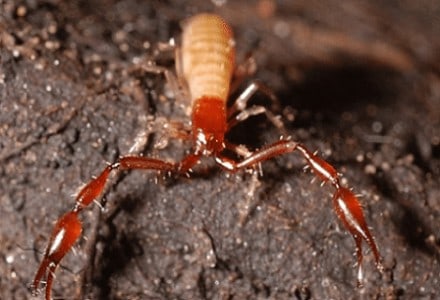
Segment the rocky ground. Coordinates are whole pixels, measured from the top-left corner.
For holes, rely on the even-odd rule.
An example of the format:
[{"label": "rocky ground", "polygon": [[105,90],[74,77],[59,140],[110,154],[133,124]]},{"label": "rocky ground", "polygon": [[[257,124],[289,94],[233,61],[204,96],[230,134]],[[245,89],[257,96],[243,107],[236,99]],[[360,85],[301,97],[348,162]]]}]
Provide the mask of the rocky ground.
[{"label": "rocky ground", "polygon": [[[162,75],[146,73],[139,67],[148,60],[172,69],[174,64],[171,53],[158,52],[159,45],[179,36],[181,20],[205,10],[221,15],[234,27],[239,61],[251,52],[259,69],[239,87],[240,92],[252,78],[262,80],[280,99],[280,113],[289,134],[312,150],[316,150],[343,174],[344,183],[362,195],[361,202],[383,257],[385,273],[375,270],[372,254],[366,250],[364,288],[357,288],[353,240],[332,211],[331,187],[310,182],[314,175],[302,172],[303,160],[296,153],[264,163],[258,181],[250,173],[226,174],[207,159],[190,178],[166,178],[153,172],[131,172],[115,177],[107,189],[103,209],[96,205],[83,212],[84,235],[57,270],[53,293],[54,299],[436,299],[440,272],[440,180],[440,3],[436,1],[268,1],[230,1],[219,7],[222,1],[18,1],[0,0],[0,217],[0,299],[43,299],[43,294],[33,298],[28,289],[42,256],[55,220],[73,206],[75,192],[109,163],[130,151],[140,133],[149,137],[135,147],[135,152],[177,162],[191,146],[186,142],[167,138],[163,124],[183,118],[182,105],[175,102]],[[256,148],[277,140],[281,133],[262,117],[255,117],[234,128],[227,139]],[[254,100],[270,106],[263,95],[257,94]]]}]

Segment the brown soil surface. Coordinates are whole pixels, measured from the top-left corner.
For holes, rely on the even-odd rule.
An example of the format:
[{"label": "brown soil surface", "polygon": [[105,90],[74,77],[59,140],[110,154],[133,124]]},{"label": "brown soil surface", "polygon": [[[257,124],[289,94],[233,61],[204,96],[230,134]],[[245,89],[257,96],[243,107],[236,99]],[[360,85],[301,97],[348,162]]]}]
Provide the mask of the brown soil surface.
[{"label": "brown soil surface", "polygon": [[[313,176],[302,171],[304,161],[296,153],[263,163],[263,176],[256,181],[245,171],[229,176],[206,159],[189,178],[166,178],[153,172],[129,172],[115,178],[106,193],[104,209],[94,205],[82,213],[85,233],[57,270],[53,293],[54,299],[437,299],[440,282],[440,18],[440,1],[230,1],[219,8],[209,1],[60,1],[21,1],[3,0],[0,6],[0,299],[32,299],[28,288],[40,261],[55,220],[74,205],[73,195],[106,165],[129,151],[140,132],[148,133],[148,142],[136,151],[145,155],[178,161],[191,146],[186,142],[172,139],[162,150],[154,147],[166,136],[160,126],[147,127],[151,120],[182,120],[182,106],[172,100],[163,76],[144,72],[138,67],[148,59],[173,69],[172,55],[157,52],[158,45],[179,36],[181,21],[195,13],[209,11],[222,15],[234,27],[239,61],[252,52],[259,69],[249,80],[258,79],[271,88],[280,100],[282,114],[288,133],[333,164],[361,197],[367,219],[384,259],[385,272],[381,275],[375,269],[371,252],[365,251],[365,288],[357,289],[353,240],[336,217],[331,202],[332,187],[310,182]],[[280,134],[264,117],[256,117],[235,127],[227,138],[253,148],[276,141]],[[265,96],[257,95],[254,100],[265,102]]]}]

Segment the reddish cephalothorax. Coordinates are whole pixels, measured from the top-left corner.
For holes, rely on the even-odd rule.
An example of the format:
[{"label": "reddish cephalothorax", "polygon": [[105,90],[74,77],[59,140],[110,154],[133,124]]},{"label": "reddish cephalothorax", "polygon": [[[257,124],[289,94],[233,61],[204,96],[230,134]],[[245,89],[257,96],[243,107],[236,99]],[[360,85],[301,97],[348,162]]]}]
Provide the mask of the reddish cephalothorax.
[{"label": "reddish cephalothorax", "polygon": [[82,229],[81,223],[78,219],[78,214],[94,200],[100,197],[112,170],[131,170],[136,169],[155,170],[185,174],[204,156],[213,157],[220,166],[227,171],[232,172],[252,167],[268,159],[297,150],[305,159],[309,167],[320,180],[330,183],[334,188],[333,204],[335,212],[355,240],[358,270],[357,280],[360,285],[362,278],[362,241],[366,242],[373,252],[377,268],[382,271],[381,261],[378,249],[365,221],[361,206],[356,196],[348,189],[341,186],[338,174],[334,167],[308,150],[303,145],[288,139],[283,139],[254,152],[246,153],[245,158],[239,161],[231,159],[224,154],[225,150],[235,151],[239,157],[244,157],[240,147],[225,141],[225,133],[238,122],[250,116],[264,112],[260,107],[243,108],[254,92],[260,88],[258,84],[251,85],[242,93],[231,107],[227,106],[231,80],[235,66],[235,47],[232,30],[228,24],[216,14],[199,14],[186,21],[183,27],[182,43],[178,59],[178,73],[185,82],[191,105],[192,151],[178,163],[172,163],[146,157],[130,156],[123,156],[116,162],[106,167],[99,176],[83,187],[77,196],[74,209],[59,218],[52,233],[44,256],[32,284],[33,292],[37,290],[42,279],[46,274],[46,300],[51,299],[51,288],[56,268],[80,236]]}]

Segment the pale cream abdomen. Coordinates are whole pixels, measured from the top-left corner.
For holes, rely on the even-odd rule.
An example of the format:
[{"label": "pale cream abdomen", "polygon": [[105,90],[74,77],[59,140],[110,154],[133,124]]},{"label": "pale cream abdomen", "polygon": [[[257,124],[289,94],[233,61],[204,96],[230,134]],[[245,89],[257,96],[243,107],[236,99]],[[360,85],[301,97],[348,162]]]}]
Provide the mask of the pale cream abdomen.
[{"label": "pale cream abdomen", "polygon": [[229,88],[235,61],[235,53],[233,36],[232,31],[228,24],[218,16],[210,14],[199,14],[189,19],[184,25],[182,37],[181,62],[182,73],[188,85],[190,97],[192,102],[205,96],[219,98],[226,102],[229,92]]}]

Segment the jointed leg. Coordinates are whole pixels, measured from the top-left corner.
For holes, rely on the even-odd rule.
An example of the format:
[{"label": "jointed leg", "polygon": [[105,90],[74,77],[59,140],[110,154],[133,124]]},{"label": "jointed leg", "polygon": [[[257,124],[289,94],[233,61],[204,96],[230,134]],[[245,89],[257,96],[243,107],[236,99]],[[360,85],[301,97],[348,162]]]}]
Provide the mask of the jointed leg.
[{"label": "jointed leg", "polygon": [[[177,101],[188,99],[186,90],[181,79],[180,54],[180,49],[174,44],[174,40],[172,38],[169,42],[165,43],[160,43],[157,48],[153,57],[142,61],[142,60],[131,67],[130,66],[129,73],[140,69],[146,72],[150,73],[159,74],[163,74],[173,93]],[[176,68],[176,72],[173,72],[171,69],[155,64],[156,56],[162,53],[169,53],[171,59],[174,55]]]},{"label": "jointed leg", "polygon": [[231,93],[235,93],[240,86],[242,85],[243,81],[247,78],[252,78],[255,73],[257,69],[257,64],[254,57],[251,52],[246,55],[246,57],[244,61],[243,61],[238,65],[237,65],[233,75],[233,79],[231,83],[231,87],[230,89]]},{"label": "jointed leg", "polygon": [[179,82],[178,78],[172,71],[165,67],[159,66],[156,65],[151,63],[147,63],[147,64],[142,65],[142,69],[147,72],[157,74],[163,74],[173,93],[176,100],[177,101],[181,103],[187,99],[188,99],[187,95],[185,90],[181,88],[181,84],[179,84]]},{"label": "jointed leg", "polygon": [[[240,219],[239,224],[243,226],[248,217],[252,202],[256,189],[261,185],[259,181],[258,176],[262,176],[262,168],[260,163],[253,165],[253,170],[250,170],[251,174],[250,185],[249,183],[246,195],[246,199],[241,201],[237,202],[237,205],[240,217],[238,218]],[[225,142],[226,149],[230,150],[230,151],[234,152],[240,156],[245,158],[250,156],[254,153],[245,147],[247,146],[242,145],[238,145],[227,142]]]},{"label": "jointed leg", "polygon": [[228,127],[229,129],[237,125],[238,123],[243,121],[252,116],[258,115],[264,113],[271,123],[285,134],[284,123],[283,125],[282,121],[265,107],[260,105],[254,105],[248,108],[248,103],[252,96],[258,91],[262,92],[264,94],[271,100],[274,105],[279,106],[278,100],[271,90],[259,81],[253,81],[238,97],[234,102],[231,107],[228,108]]},{"label": "jointed leg", "polygon": [[164,117],[157,117],[153,122],[153,131],[157,133],[158,136],[154,143],[154,149],[163,149],[167,147],[170,140],[175,139],[183,141],[188,141],[192,139],[191,131],[189,126],[182,122],[170,120]]},{"label": "jointed leg", "polygon": [[370,232],[364,217],[362,208],[358,199],[349,189],[341,186],[338,174],[334,167],[308,150],[302,145],[293,141],[287,140],[281,140],[255,152],[238,163],[228,158],[220,157],[216,158],[216,162],[226,169],[230,171],[234,172],[240,169],[251,167],[256,164],[277,156],[298,150],[306,160],[308,165],[312,170],[314,174],[324,182],[329,182],[336,190],[333,197],[333,204],[335,212],[346,228],[351,234],[355,240],[358,269],[358,285],[361,285],[362,275],[362,262],[363,258],[362,249],[362,241],[365,241],[373,253],[378,270],[382,272],[382,267],[380,255],[373,237]]}]

